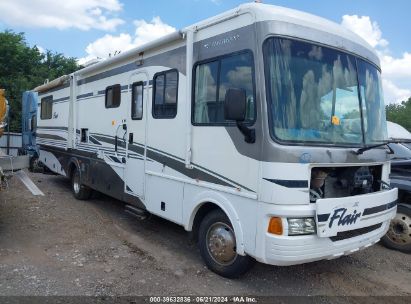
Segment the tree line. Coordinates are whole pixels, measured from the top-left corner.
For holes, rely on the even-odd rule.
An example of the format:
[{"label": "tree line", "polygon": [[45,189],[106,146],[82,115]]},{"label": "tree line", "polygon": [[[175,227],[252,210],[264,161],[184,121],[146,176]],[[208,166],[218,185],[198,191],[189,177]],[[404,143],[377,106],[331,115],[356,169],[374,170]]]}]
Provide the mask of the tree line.
[{"label": "tree line", "polygon": [[9,102],[10,132],[21,132],[21,107],[22,93],[44,83],[46,79],[52,80],[66,74],[72,73],[79,68],[76,58],[65,57],[64,55],[47,50],[43,54],[36,46],[31,47],[27,44],[24,33],[16,33],[10,30],[7,30],[0,33],[0,88],[6,89],[6,98]]},{"label": "tree line", "polygon": [[387,120],[398,124],[402,126],[408,130],[410,133],[411,131],[411,97],[406,101],[404,101],[400,104],[391,104],[386,106]]},{"label": "tree line", "polygon": [[[35,46],[31,47],[27,44],[24,33],[16,33],[9,30],[0,33],[0,88],[6,89],[6,96],[10,105],[9,117],[10,115],[10,131],[21,132],[21,105],[22,93],[44,83],[46,79],[53,80],[63,75],[72,73],[80,68],[75,58],[65,56],[48,50],[43,53]],[[406,101],[404,101],[400,104],[391,104],[386,106],[387,116],[387,120],[397,123],[401,125],[411,132],[411,97]]]}]

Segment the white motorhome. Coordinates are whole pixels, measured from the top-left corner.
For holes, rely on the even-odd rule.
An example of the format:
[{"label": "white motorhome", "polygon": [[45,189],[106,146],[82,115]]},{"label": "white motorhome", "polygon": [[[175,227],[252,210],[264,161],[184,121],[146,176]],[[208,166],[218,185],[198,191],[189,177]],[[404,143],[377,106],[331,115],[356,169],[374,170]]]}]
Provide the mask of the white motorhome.
[{"label": "white motorhome", "polygon": [[93,189],[124,201],[129,211],[152,213],[181,225],[198,238],[200,251],[208,267],[223,276],[234,277],[246,271],[254,260],[273,265],[289,265],[339,257],[367,247],[377,242],[387,231],[390,220],[396,213],[397,190],[389,187],[390,166],[386,147],[376,145],[387,139],[385,112],[381,88],[379,59],[371,47],[357,35],[330,21],[302,12],[259,3],[250,3],[183,29],[160,39],[85,68],[35,89],[39,94],[40,110],[38,115],[37,142],[40,146],[40,161],[52,171],[71,178],[74,195],[80,199],[87,199]]}]

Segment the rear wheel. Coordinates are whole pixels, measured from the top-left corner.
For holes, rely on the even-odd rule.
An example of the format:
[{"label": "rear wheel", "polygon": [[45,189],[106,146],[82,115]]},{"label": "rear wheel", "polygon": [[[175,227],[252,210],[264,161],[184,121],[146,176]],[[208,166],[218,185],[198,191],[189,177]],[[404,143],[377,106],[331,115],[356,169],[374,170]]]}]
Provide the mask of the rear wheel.
[{"label": "rear wheel", "polygon": [[44,170],[42,165],[38,158],[38,157],[33,156],[31,157],[30,158],[29,167],[29,171],[32,172],[36,173],[41,172]]},{"label": "rear wheel", "polygon": [[251,257],[238,255],[236,251],[236,240],[234,231],[230,222],[226,215],[220,210],[214,210],[205,216],[199,228],[199,246],[200,252],[208,268],[221,276],[229,278],[234,278],[243,274],[251,268],[254,262],[254,261]]},{"label": "rear wheel", "polygon": [[391,221],[389,229],[387,233],[381,240],[382,244],[389,248],[401,251],[407,253],[411,253],[411,207],[403,205],[398,205],[396,217]]},{"label": "rear wheel", "polygon": [[90,198],[92,193],[92,189],[82,184],[81,181],[80,173],[77,168],[74,168],[72,173],[71,178],[72,191],[75,198],[81,200],[86,200]]}]

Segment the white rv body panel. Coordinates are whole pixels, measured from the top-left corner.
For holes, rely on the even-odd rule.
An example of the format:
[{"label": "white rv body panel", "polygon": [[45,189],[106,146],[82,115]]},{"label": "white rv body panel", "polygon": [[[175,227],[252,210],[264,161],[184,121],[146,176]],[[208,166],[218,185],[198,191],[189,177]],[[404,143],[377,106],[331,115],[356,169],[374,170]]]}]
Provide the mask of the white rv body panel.
[{"label": "white rv body panel", "polygon": [[[380,226],[361,235],[334,241],[330,239],[347,230],[336,228],[326,237],[317,234],[294,236],[288,236],[288,218],[317,218],[317,210],[309,195],[312,169],[321,167],[368,166],[381,166],[382,181],[388,181],[389,163],[383,151],[375,151],[366,156],[356,155],[351,148],[296,146],[286,146],[272,140],[268,131],[262,44],[267,37],[291,37],[311,41],[361,57],[379,67],[379,62],[375,52],[358,36],[327,20],[292,10],[261,4],[244,4],[235,9],[186,28],[156,41],[72,73],[70,82],[40,94],[40,100],[50,97],[54,100],[52,118],[42,119],[41,109],[38,116],[38,129],[41,161],[54,172],[70,177],[74,169],[80,171],[82,182],[87,186],[181,225],[188,231],[198,228],[198,216],[203,207],[216,206],[224,211],[234,228],[237,254],[249,255],[262,262],[279,265],[288,265],[336,257],[368,246],[378,241],[388,228],[388,220],[396,214],[393,205],[383,212],[377,211],[368,224]],[[237,54],[252,54],[251,74],[253,78],[255,119],[248,125],[256,131],[256,142],[252,144],[244,142],[244,136],[234,124],[199,125],[194,123],[191,94],[195,94],[195,69],[198,65],[216,61]],[[154,117],[157,105],[154,95],[156,77],[174,71],[178,74],[176,116]],[[142,118],[132,120],[131,109],[133,84],[143,83]],[[393,192],[388,196],[372,193],[376,200],[367,199],[365,208],[371,209],[396,198]],[[106,107],[111,86],[120,85],[121,103],[116,107]],[[284,230],[282,235],[274,235],[267,230],[271,217],[280,217]],[[242,67],[233,69],[226,75],[234,88]],[[355,196],[361,206],[364,197]],[[194,45],[186,46],[187,36]],[[163,97],[165,101],[166,88],[164,84]]]},{"label": "white rv body panel", "polygon": [[[201,128],[193,128],[193,140],[192,145],[194,153],[193,154],[193,163],[199,166],[204,167],[214,172],[218,172],[228,180],[236,180],[238,176],[244,176],[243,184],[247,186],[247,192],[256,193],[258,188],[257,178],[260,165],[258,161],[240,154],[236,151],[231,139],[225,130],[223,129],[212,127],[205,127]],[[242,165],[240,166],[226,166],[230,162],[234,162]],[[244,192],[244,189],[238,189]],[[211,158],[213,161],[209,162]]]}]

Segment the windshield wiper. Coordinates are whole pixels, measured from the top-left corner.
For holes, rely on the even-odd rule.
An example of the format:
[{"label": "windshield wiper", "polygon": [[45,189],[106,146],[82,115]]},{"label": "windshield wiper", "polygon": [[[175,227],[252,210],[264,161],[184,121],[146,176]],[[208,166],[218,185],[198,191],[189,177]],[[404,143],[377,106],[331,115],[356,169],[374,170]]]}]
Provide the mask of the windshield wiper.
[{"label": "windshield wiper", "polygon": [[392,140],[390,141],[386,141],[378,144],[362,147],[364,148],[360,148],[357,150],[353,152],[357,155],[363,154],[366,151],[379,147],[384,146],[386,145],[390,151],[390,154],[394,154],[394,152],[390,146],[388,144],[394,143],[393,144],[407,143],[411,143],[411,140]]},{"label": "windshield wiper", "polygon": [[379,147],[384,146],[386,145],[389,149],[390,150],[390,154],[393,154],[394,152],[388,144],[392,142],[387,141],[387,142],[382,143],[368,146],[362,147],[364,148],[360,148],[357,150],[353,152],[357,155],[363,154],[366,151]]}]

